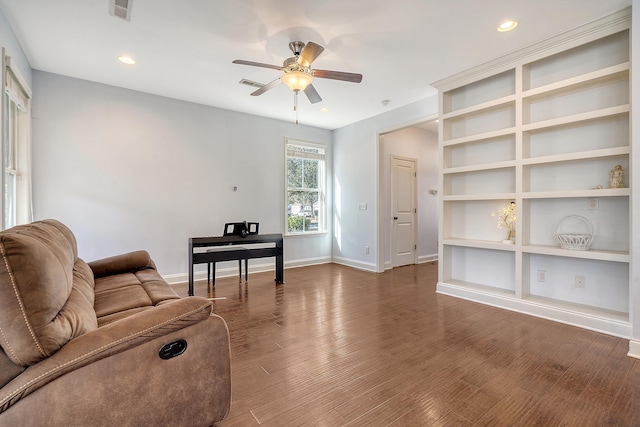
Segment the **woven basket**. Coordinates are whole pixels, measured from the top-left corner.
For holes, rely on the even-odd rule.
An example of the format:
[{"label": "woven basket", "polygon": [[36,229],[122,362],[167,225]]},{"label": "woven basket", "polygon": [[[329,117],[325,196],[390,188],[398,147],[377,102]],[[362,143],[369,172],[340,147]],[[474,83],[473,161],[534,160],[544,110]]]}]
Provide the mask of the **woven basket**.
[{"label": "woven basket", "polygon": [[[594,225],[586,217],[578,215],[569,215],[561,220],[556,226],[555,235],[563,249],[578,250],[588,250],[593,240],[594,234]],[[566,229],[570,231],[576,230],[578,232],[567,232]]]}]

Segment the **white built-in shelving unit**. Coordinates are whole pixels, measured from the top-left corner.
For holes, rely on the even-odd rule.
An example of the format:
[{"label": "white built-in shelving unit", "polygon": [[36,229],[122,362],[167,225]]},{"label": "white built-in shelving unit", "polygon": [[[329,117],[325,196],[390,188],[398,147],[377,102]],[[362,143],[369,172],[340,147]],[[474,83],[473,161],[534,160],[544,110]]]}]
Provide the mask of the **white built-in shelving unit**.
[{"label": "white built-in shelving unit", "polygon": [[[439,292],[580,326],[622,337],[631,337],[630,304],[630,243],[631,225],[630,152],[630,10],[625,10],[479,67],[435,83],[440,93],[440,112],[441,216],[439,236]],[[582,215],[595,226],[594,239],[589,251],[562,249],[555,237],[557,223],[570,215]],[[497,219],[490,214],[506,206],[511,201],[517,202],[516,244],[505,244],[506,230],[497,228]],[[623,188],[608,189],[609,171],[617,165],[624,167]],[[576,286],[576,276],[584,277],[584,288]]]}]

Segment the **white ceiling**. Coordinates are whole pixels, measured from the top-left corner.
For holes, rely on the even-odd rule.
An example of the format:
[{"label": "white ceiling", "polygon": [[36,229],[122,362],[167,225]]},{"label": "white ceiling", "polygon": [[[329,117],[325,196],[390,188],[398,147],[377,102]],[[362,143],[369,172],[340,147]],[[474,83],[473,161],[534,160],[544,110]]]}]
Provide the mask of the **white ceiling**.
[{"label": "white ceiling", "polygon": [[[288,43],[295,40],[312,41],[326,48],[313,64],[313,68],[360,73],[364,76],[361,84],[315,78],[314,85],[324,101],[313,105],[301,94],[299,105],[300,123],[327,129],[334,129],[428,97],[436,93],[430,83],[631,5],[631,0],[235,0],[132,0],[131,19],[127,21],[108,15],[109,0],[0,0],[0,6],[35,69],[236,111],[289,121],[294,121],[293,93],[283,84],[258,97],[248,96],[255,89],[238,83],[242,77],[266,84],[281,75],[277,70],[232,64],[232,60],[241,59],[279,65],[291,55]],[[495,28],[508,17],[521,22],[517,29],[508,33],[498,33]],[[126,67],[115,59],[122,54],[132,55],[138,64]],[[327,113],[319,112],[321,106],[330,109]],[[388,107],[381,104],[383,99],[389,99]]]}]

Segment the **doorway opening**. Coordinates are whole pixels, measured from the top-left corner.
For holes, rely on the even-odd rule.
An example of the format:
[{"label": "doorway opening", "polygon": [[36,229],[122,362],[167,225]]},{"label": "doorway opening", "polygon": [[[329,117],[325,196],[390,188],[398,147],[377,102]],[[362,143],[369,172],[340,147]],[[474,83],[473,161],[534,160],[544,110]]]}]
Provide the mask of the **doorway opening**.
[{"label": "doorway opening", "polygon": [[[438,138],[438,123],[435,115],[419,122],[379,133],[379,167],[378,186],[379,190],[378,223],[378,272],[399,266],[438,260],[438,173],[439,169]],[[398,196],[402,205],[401,210],[413,209],[413,222],[407,222],[410,212],[398,215]],[[414,161],[414,182],[410,180],[411,168],[410,164],[400,165],[403,161]],[[414,193],[413,206],[407,197]],[[407,188],[413,185],[413,190]]]}]

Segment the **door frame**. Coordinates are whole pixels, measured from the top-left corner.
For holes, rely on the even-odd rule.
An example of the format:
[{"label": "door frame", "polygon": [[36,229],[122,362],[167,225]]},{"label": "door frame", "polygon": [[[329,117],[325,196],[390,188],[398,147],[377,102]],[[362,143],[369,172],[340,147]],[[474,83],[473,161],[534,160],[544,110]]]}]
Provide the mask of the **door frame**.
[{"label": "door frame", "polygon": [[386,134],[401,130],[408,127],[412,127],[423,123],[438,120],[438,112],[436,112],[404,123],[379,129],[376,133],[376,140],[377,150],[376,155],[377,159],[376,164],[377,171],[376,190],[377,199],[376,208],[376,272],[380,273],[385,271],[385,244],[384,221],[384,213],[387,206],[383,197],[381,197],[384,184],[384,145],[382,139]]}]

